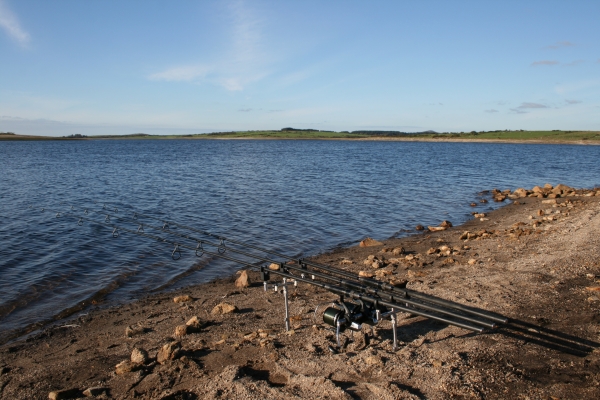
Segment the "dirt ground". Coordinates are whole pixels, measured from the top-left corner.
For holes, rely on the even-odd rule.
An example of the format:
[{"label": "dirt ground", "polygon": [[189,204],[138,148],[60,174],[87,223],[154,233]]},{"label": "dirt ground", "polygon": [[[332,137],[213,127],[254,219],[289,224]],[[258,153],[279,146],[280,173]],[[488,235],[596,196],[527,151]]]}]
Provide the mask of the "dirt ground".
[{"label": "dirt ground", "polygon": [[[234,286],[235,277],[152,296],[120,307],[91,309],[25,339],[17,340],[0,347],[0,398],[9,399],[82,398],[89,394],[101,399],[202,399],[207,398],[262,399],[318,398],[333,399],[600,399],[600,197],[578,194],[553,200],[538,198],[521,198],[502,208],[461,225],[437,232],[424,231],[406,238],[385,241],[382,245],[342,249],[312,259],[349,271],[371,271],[386,280],[407,281],[408,288],[508,317],[511,322],[483,335],[420,317],[399,314],[399,349],[392,351],[392,332],[389,320],[355,333],[344,332],[342,349],[338,351],[333,330],[312,317],[316,306],[336,299],[335,295],[304,283],[291,290],[290,309],[293,330],[284,331],[283,294],[270,290],[266,293],[257,273],[250,272],[251,286],[240,290]],[[212,308],[223,302],[236,306],[237,312],[215,315]],[[377,271],[363,262],[370,254],[384,262]],[[184,335],[176,335],[176,329],[194,317],[200,320],[183,329]],[[387,250],[402,246],[406,252],[400,257]],[[174,302],[175,297],[188,295],[188,301]],[[481,210],[483,205],[476,203],[473,211]]]}]

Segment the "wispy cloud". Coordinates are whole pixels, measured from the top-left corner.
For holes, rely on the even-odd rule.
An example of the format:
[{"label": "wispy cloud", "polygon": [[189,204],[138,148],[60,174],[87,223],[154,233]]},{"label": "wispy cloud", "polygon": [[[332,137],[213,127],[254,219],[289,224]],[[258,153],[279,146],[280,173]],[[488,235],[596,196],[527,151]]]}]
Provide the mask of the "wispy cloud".
[{"label": "wispy cloud", "polygon": [[578,104],[583,102],[579,100],[570,99],[566,99],[567,104],[573,105],[571,104]]},{"label": "wispy cloud", "polygon": [[483,110],[487,113],[495,113],[499,112],[498,110],[494,109],[486,109],[488,110]]},{"label": "wispy cloud", "polygon": [[187,65],[189,66],[173,67],[168,69],[164,71],[152,74],[147,77],[151,80],[176,81],[191,81],[202,78],[205,78],[208,73],[211,72],[211,67],[204,65]]},{"label": "wispy cloud", "polygon": [[267,63],[270,59],[269,55],[263,50],[262,35],[263,21],[255,15],[254,11],[248,7],[245,1],[239,0],[228,5],[229,17],[223,22],[227,32],[231,32],[230,45],[224,49],[222,53],[209,62],[202,62],[173,66],[159,72],[151,74],[147,78],[151,80],[192,82],[201,83],[209,82],[220,86],[229,91],[241,91],[248,85],[264,78],[270,74]]},{"label": "wispy cloud", "polygon": [[14,14],[9,8],[4,0],[0,0],[0,26],[9,36],[23,47],[26,47],[29,43],[31,38],[29,33],[22,28],[17,18]]},{"label": "wispy cloud", "polygon": [[584,61],[586,60],[576,60],[569,63],[565,63],[562,65],[567,66],[574,66],[579,65],[586,62]]},{"label": "wispy cloud", "polygon": [[242,109],[238,109],[239,112],[249,112],[253,110],[252,108],[246,108]]},{"label": "wispy cloud", "polygon": [[542,60],[540,61],[536,61],[531,64],[531,66],[551,66],[558,65],[559,63],[558,61],[552,60]]},{"label": "wispy cloud", "polygon": [[548,108],[548,106],[542,104],[529,102],[525,102],[516,108],[521,109],[533,109]]},{"label": "wispy cloud", "polygon": [[571,47],[575,46],[575,44],[569,41],[558,41],[560,42],[556,42],[555,44],[544,47],[544,48],[549,49],[557,49],[567,47]]},{"label": "wispy cloud", "polygon": [[523,114],[528,113],[527,111],[523,111],[522,109],[517,108],[513,108],[509,110],[513,113],[519,114]]}]

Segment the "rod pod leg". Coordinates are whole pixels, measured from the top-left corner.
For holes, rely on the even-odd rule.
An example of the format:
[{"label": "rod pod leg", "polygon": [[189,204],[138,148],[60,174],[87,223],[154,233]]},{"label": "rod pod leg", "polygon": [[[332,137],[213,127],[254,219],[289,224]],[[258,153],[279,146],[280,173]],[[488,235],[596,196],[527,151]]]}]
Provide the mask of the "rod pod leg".
[{"label": "rod pod leg", "polygon": [[392,325],[393,335],[393,351],[396,351],[397,349],[397,321],[396,312],[392,312],[390,316],[391,321]]},{"label": "rod pod leg", "polygon": [[288,293],[286,279],[285,277],[283,280],[283,289],[285,308],[285,324],[286,332],[289,331],[290,327],[289,317],[288,298]]}]

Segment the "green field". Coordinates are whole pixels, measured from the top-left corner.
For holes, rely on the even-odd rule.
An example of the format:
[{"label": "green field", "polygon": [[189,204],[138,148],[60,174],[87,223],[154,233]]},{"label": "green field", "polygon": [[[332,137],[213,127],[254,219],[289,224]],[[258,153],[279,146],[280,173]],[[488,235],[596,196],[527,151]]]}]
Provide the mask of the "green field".
[{"label": "green field", "polygon": [[351,140],[355,139],[394,140],[413,140],[436,141],[440,140],[481,141],[525,141],[551,143],[589,143],[600,144],[600,131],[562,131],[558,130],[546,131],[526,131],[522,130],[514,131],[488,131],[464,133],[425,133],[375,132],[340,132],[309,130],[261,130],[259,131],[243,131],[185,135],[150,135],[141,133],[126,135],[113,135],[65,137],[49,137],[0,133],[0,140],[93,140],[116,139],[125,140],[132,139],[155,140],[182,139],[202,140],[211,139],[318,139],[326,140],[331,139]]}]

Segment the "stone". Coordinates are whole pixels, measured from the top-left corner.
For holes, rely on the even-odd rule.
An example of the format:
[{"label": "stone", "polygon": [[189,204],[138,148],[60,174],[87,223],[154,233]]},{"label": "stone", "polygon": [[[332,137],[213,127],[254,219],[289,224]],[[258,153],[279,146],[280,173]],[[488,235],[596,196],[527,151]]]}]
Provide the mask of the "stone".
[{"label": "stone", "polygon": [[419,226],[418,224],[415,228],[415,230],[419,231],[423,231],[425,229],[424,226],[419,224]]},{"label": "stone", "polygon": [[596,286],[592,286],[594,287],[586,287],[586,290],[591,291],[599,291],[600,293],[600,287]]},{"label": "stone", "polygon": [[447,220],[445,220],[439,225],[442,227],[449,228],[453,226],[451,222]]},{"label": "stone", "polygon": [[91,387],[83,391],[83,395],[86,397],[95,397],[100,396],[104,394],[108,394],[109,388],[105,387]]},{"label": "stone", "polygon": [[189,302],[193,301],[192,297],[188,295],[181,295],[183,296],[178,296],[173,299],[175,303],[178,303]]},{"label": "stone", "polygon": [[268,268],[271,270],[277,271],[280,270],[280,265],[276,263],[271,263]]},{"label": "stone", "polygon": [[368,278],[372,278],[374,275],[374,273],[367,271],[359,271],[358,275],[359,277]]},{"label": "stone", "polygon": [[372,262],[371,267],[375,269],[382,268],[384,266],[383,262],[379,260],[376,260]]},{"label": "stone", "polygon": [[461,235],[459,239],[461,240],[465,240],[468,239],[469,231],[464,231]]},{"label": "stone", "polygon": [[250,283],[247,270],[243,270],[238,272],[240,276],[236,279],[235,283],[235,287],[238,288],[246,288],[250,286]]},{"label": "stone", "polygon": [[554,199],[551,199],[547,200],[542,200],[541,204],[557,204],[557,201]]},{"label": "stone", "polygon": [[181,342],[171,342],[166,344],[158,351],[156,359],[158,363],[163,364],[168,361],[176,359],[179,355],[181,351]]},{"label": "stone", "polygon": [[443,245],[438,248],[439,251],[444,252],[448,251],[450,249],[449,246],[445,245]]},{"label": "stone", "polygon": [[486,199],[480,199],[479,202],[484,204],[489,202],[488,201],[487,199]]},{"label": "stone", "polygon": [[408,282],[408,280],[404,279],[391,278],[389,282],[392,286],[400,288],[405,288]]},{"label": "stone", "polygon": [[443,231],[447,229],[448,228],[440,226],[436,227],[432,226],[428,226],[428,230],[432,232],[441,231]]},{"label": "stone", "polygon": [[468,264],[471,265],[476,265],[478,263],[476,259],[471,258],[471,259],[468,260]]},{"label": "stone", "polygon": [[402,247],[397,247],[392,250],[392,254],[396,256],[399,255],[401,255],[405,253],[405,249]]},{"label": "stone", "polygon": [[131,354],[130,359],[132,363],[139,364],[145,364],[148,362],[149,358],[148,354],[144,349],[138,348],[134,348]]},{"label": "stone", "polygon": [[[439,250],[435,248],[430,248],[429,250],[428,248],[427,254],[429,255],[437,253]],[[462,237],[461,238],[462,240]]]},{"label": "stone", "polygon": [[127,326],[125,330],[125,335],[130,338],[144,333],[145,331],[146,330],[142,327],[138,326]]},{"label": "stone", "polygon": [[532,188],[532,192],[535,193],[543,193],[543,189],[542,188],[538,186],[535,186]]},{"label": "stone", "polygon": [[383,364],[381,357],[374,355],[366,357],[365,362],[368,365],[379,365]]},{"label": "stone", "polygon": [[81,393],[79,389],[75,388],[70,388],[72,389],[66,389],[55,391],[50,392],[48,396],[49,400],[58,400],[75,399],[79,397],[80,397]]},{"label": "stone", "polygon": [[527,197],[527,196],[529,193],[526,189],[522,188],[517,188],[513,193],[513,195],[517,196],[518,198],[522,198]]},{"label": "stone", "polygon": [[544,189],[547,189],[552,190],[553,188],[553,186],[551,184],[547,183],[544,185]]},{"label": "stone", "polygon": [[196,332],[200,330],[202,328],[203,324],[196,315],[186,322],[186,324],[188,327],[188,332]]},{"label": "stone", "polygon": [[561,196],[560,194],[550,193],[547,197],[547,198],[552,199],[560,198]]},{"label": "stone", "polygon": [[115,371],[117,375],[120,375],[131,372],[137,367],[137,364],[132,363],[130,360],[125,360],[115,366]]},{"label": "stone", "polygon": [[471,203],[470,204],[471,207],[476,207],[477,205],[477,203],[473,202]]},{"label": "stone", "polygon": [[474,216],[474,218],[485,218],[487,215],[484,213],[476,213],[472,216]]},{"label": "stone", "polygon": [[351,259],[345,258],[344,259],[340,261],[340,265],[349,265],[353,264],[353,261]]},{"label": "stone", "polygon": [[367,247],[383,245],[383,243],[368,237],[367,237],[359,243],[359,246],[362,247]]},{"label": "stone", "polygon": [[174,335],[175,337],[180,338],[184,336],[188,333],[188,328],[190,328],[186,325],[180,325],[176,326]]},{"label": "stone", "polygon": [[544,211],[540,209],[540,210],[537,211],[537,215],[539,216],[543,216],[545,213]]},{"label": "stone", "polygon": [[406,261],[411,261],[415,259],[415,256],[412,254],[408,254],[410,255],[406,255],[405,258]]},{"label": "stone", "polygon": [[236,306],[226,302],[224,302],[217,305],[212,309],[211,314],[215,315],[220,314],[226,314],[236,312],[239,310]]},{"label": "stone", "polygon": [[418,271],[408,270],[407,273],[407,275],[409,279],[413,279],[417,277],[423,277],[427,275],[427,273],[423,271]]}]

